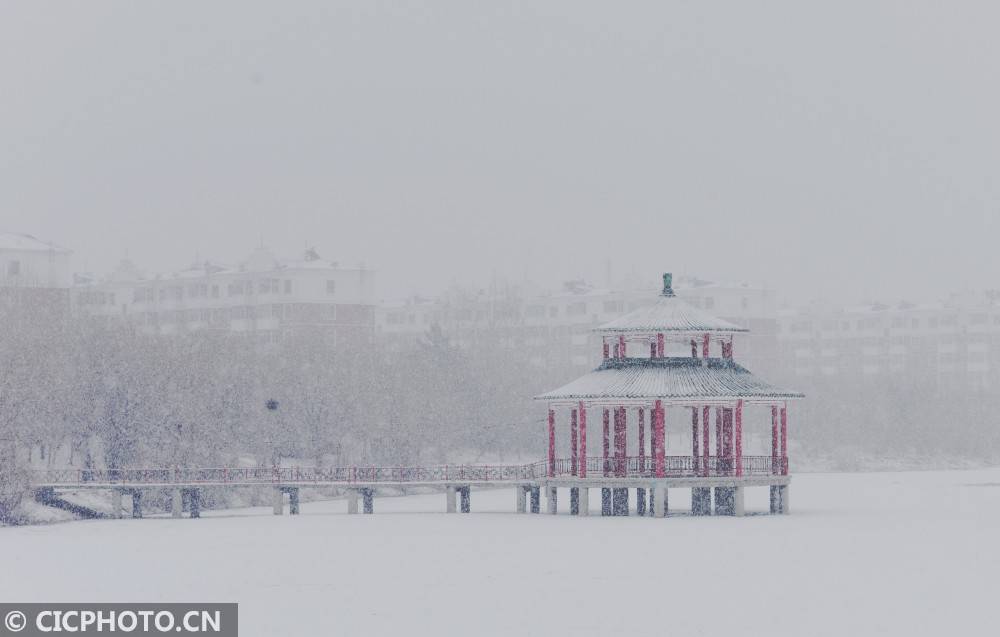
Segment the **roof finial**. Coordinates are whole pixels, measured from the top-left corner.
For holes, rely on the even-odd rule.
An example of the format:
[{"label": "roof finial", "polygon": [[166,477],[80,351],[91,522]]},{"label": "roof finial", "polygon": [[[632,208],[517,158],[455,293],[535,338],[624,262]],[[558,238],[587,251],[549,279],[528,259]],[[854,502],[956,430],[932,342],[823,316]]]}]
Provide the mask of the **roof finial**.
[{"label": "roof finial", "polygon": [[672,288],[672,273],[663,273],[663,287],[662,296],[669,297],[674,297],[674,292]]}]

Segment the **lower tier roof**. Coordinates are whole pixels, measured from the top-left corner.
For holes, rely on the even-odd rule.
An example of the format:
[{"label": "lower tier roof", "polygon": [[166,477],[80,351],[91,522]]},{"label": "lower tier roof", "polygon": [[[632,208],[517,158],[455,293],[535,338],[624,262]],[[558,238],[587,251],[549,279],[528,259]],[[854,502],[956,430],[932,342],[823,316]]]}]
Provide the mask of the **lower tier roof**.
[{"label": "lower tier roof", "polygon": [[535,400],[556,401],[614,399],[719,400],[740,399],[758,401],[795,399],[803,398],[804,394],[779,388],[756,377],[746,369],[730,360],[718,358],[704,360],[687,357],[670,357],[659,359],[608,359],[598,368],[555,390],[536,396]]}]

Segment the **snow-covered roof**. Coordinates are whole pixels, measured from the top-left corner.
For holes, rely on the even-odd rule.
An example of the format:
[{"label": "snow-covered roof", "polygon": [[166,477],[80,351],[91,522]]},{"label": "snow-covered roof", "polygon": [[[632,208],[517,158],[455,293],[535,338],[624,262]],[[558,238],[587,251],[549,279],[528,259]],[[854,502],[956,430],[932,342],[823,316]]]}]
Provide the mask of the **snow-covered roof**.
[{"label": "snow-covered roof", "polygon": [[555,401],[566,400],[627,399],[710,400],[741,398],[754,401],[800,399],[803,394],[778,388],[756,377],[743,367],[728,359],[700,359],[685,357],[672,357],[660,359],[608,359],[599,368],[555,390],[536,396],[536,400]]},{"label": "snow-covered roof", "polygon": [[25,251],[35,251],[54,252],[68,254],[71,250],[54,244],[45,242],[29,234],[15,233],[0,233],[0,249],[6,250]]},{"label": "snow-covered roof", "polygon": [[750,331],[694,307],[676,296],[671,291],[670,295],[661,295],[656,303],[637,309],[598,327],[594,330],[601,333],[642,332],[648,333],[663,332],[732,333]]}]

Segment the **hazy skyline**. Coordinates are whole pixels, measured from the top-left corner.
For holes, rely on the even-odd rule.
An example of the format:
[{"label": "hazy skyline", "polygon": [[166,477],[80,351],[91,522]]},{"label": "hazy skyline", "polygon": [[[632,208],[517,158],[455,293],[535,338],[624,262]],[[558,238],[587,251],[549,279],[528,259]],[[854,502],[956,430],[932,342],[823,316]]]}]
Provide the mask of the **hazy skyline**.
[{"label": "hazy skyline", "polygon": [[833,5],[657,3],[352,3],[304,2],[282,5],[247,1],[225,3],[6,3],[0,33],[0,231],[27,232],[74,249],[75,269],[106,273],[126,254],[146,271],[171,271],[200,257],[236,262],[261,242],[283,256],[313,245],[327,258],[376,270],[380,297],[436,293],[454,282],[485,286],[493,276],[550,285],[581,276],[601,284],[609,259],[618,273],[634,270],[654,280],[662,270],[769,286],[793,299],[933,299],[955,290],[1000,287],[998,187],[994,175],[1000,156],[997,7],[989,3],[852,2]]}]

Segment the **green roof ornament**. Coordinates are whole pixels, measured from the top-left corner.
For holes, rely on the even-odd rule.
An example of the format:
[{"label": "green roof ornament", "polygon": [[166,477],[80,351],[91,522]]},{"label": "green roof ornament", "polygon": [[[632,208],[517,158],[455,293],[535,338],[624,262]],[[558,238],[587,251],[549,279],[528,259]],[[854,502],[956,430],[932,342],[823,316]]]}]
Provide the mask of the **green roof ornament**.
[{"label": "green roof ornament", "polygon": [[672,273],[663,273],[663,287],[662,296],[670,297],[674,297],[674,292],[672,288]]}]

